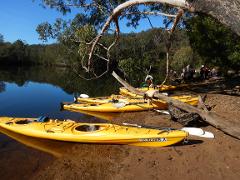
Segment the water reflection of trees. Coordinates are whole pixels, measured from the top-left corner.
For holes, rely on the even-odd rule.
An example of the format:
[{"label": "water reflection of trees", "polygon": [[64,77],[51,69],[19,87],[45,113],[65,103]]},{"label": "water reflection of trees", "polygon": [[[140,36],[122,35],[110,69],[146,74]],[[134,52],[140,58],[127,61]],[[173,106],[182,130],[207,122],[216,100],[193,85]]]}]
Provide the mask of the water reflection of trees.
[{"label": "water reflection of trees", "polygon": [[0,81],[0,93],[5,91],[5,86],[6,86],[4,82]]},{"label": "water reflection of trees", "polygon": [[74,73],[72,72],[70,68],[58,67],[59,68],[52,67],[34,66],[32,67],[16,67],[12,68],[8,67],[9,68],[0,69],[0,80],[6,82],[15,83],[19,86],[22,86],[30,81],[41,83],[48,83],[57,86],[61,87],[64,91],[70,94],[75,93],[86,93],[92,96],[107,95],[113,93],[117,93],[119,85],[114,78],[110,75],[103,78],[90,81],[84,80],[80,78]]}]

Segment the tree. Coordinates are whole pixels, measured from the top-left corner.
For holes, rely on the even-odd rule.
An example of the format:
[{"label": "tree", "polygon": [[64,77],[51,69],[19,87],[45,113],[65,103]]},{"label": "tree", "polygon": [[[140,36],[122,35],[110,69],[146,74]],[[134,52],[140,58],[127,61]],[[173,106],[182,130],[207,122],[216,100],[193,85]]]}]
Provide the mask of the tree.
[{"label": "tree", "polygon": [[198,12],[206,14],[211,16],[220,22],[228,27],[235,33],[239,36],[240,36],[240,25],[239,27],[240,21],[240,10],[239,12],[240,6],[240,1],[238,0],[200,0],[192,0],[190,4],[194,9],[195,12]]},{"label": "tree", "polygon": [[[116,17],[116,19],[110,18],[109,24],[106,27],[106,22],[104,26],[103,26],[104,32],[94,40],[85,42],[77,36],[72,30],[72,23],[64,27],[62,33],[60,33],[60,36],[65,37],[68,37],[68,39],[74,39],[75,41],[80,43],[79,52],[86,52],[86,49],[89,49],[90,51],[88,58],[82,58],[82,65],[84,69],[88,72],[93,71],[93,74],[99,77],[108,71],[108,67],[110,63],[110,51],[118,41],[119,31],[118,21]],[[80,0],[81,1],[71,1],[43,0],[43,4],[50,6],[52,8],[56,8],[60,11],[64,13],[71,12],[70,6],[80,7],[84,9],[80,15],[81,18],[78,24],[83,24],[81,25],[86,26],[86,22],[95,29],[99,29],[104,23],[105,20],[109,20],[108,16],[112,17],[111,16],[112,11],[118,7],[118,3],[124,2],[126,1],[119,1],[115,2],[109,1],[88,1],[91,3],[86,4],[87,1]],[[132,26],[136,27],[140,18],[146,16],[140,10],[139,6],[133,6],[124,12],[121,18],[125,17],[129,20],[128,25],[132,25]],[[59,32],[59,28],[55,28],[55,23],[53,26],[43,23],[37,29],[40,34],[42,39],[46,39],[48,37],[55,37],[54,32]],[[114,30],[115,38],[110,44],[105,44],[101,42],[97,42],[103,34],[108,28],[112,20],[117,28]],[[101,75],[97,75],[94,71],[93,63],[94,59],[101,59],[106,62],[107,69]],[[148,9],[157,9],[153,6],[151,7],[145,6],[144,11]],[[169,17],[177,17],[177,15],[169,15]],[[72,32],[66,36],[66,32]],[[81,55],[82,57],[86,57],[86,54]],[[66,4],[66,2],[71,3],[73,4]],[[156,12],[157,16],[160,14]],[[158,6],[162,9],[163,7]],[[61,27],[60,25],[56,27]],[[94,48],[94,53],[92,52]],[[177,10],[172,11],[176,12]],[[93,45],[93,47],[90,46]]]},{"label": "tree", "polygon": [[[88,0],[90,1],[82,0],[40,0],[45,8],[46,7],[54,8],[56,9],[64,14],[70,13],[73,8],[80,8],[81,10],[80,14],[84,17],[84,20],[86,20],[98,28],[102,26],[102,25],[110,15],[112,15],[113,10],[120,12],[120,9],[128,9],[132,13],[124,15],[130,20],[128,24],[137,25],[140,18],[147,16],[139,16],[141,8],[143,11],[150,10],[155,10],[153,14],[157,14],[161,11],[166,10],[165,6],[161,4],[168,4],[171,6],[179,7],[191,12],[199,12],[210,15],[219,21],[223,24],[226,25],[232,29],[232,31],[239,35],[240,35],[240,26],[239,28],[240,20],[240,4],[239,0],[200,0],[202,1],[196,0],[128,0],[130,1],[122,0],[115,1],[107,0]],[[152,5],[152,6],[139,8],[139,4]]]},{"label": "tree", "polygon": [[218,66],[222,67],[222,70],[227,70],[227,67],[232,68],[238,70],[240,66],[240,37],[235,34],[228,28],[217,22],[216,20],[209,16],[201,15],[190,19],[187,24],[188,34],[191,46],[194,50],[196,52],[201,56],[204,61],[203,63],[214,66]]},{"label": "tree", "polygon": [[[105,0],[101,1],[95,0],[88,1],[84,0],[70,0],[66,1],[60,0],[42,0],[43,4],[52,7],[50,8],[55,8],[64,13],[70,12],[72,7],[77,7],[82,9],[81,14],[83,18],[82,18],[81,22],[86,22],[95,28],[96,30],[102,27],[98,35],[89,42],[85,42],[86,47],[89,51],[90,52],[85,54],[89,57],[87,61],[86,58],[82,59],[82,65],[87,72],[93,71],[94,57],[101,59],[109,64],[110,60],[110,52],[112,48],[118,42],[120,29],[118,22],[121,18],[125,17],[129,20],[128,25],[137,26],[138,22],[141,18],[146,18],[146,15],[163,15],[170,19],[166,24],[167,26],[170,22],[174,22],[166,42],[167,56],[167,69],[166,74],[168,74],[168,62],[169,52],[171,45],[172,34],[176,27],[184,11],[191,12],[202,12],[210,15],[214,17],[224,24],[230,27],[236,34],[240,35],[240,30],[239,26],[240,22],[240,4],[238,0],[214,0],[210,2],[206,0],[199,1],[199,0],[144,0],[114,1],[109,1]],[[115,40],[111,43],[105,46],[102,42],[103,35],[109,32],[109,29],[114,26],[116,27],[113,31],[115,35]],[[105,55],[99,54],[99,47],[106,51]],[[234,54],[232,57],[235,59],[238,55]],[[48,34],[52,36],[52,32]],[[72,38],[72,35],[68,36]],[[79,46],[83,48],[83,45]],[[73,36],[76,37],[74,34],[73,32]]]},{"label": "tree", "polygon": [[21,64],[23,64],[25,59],[25,53],[26,45],[22,40],[19,40],[15,41],[12,45],[12,50],[11,52],[13,57],[17,59],[15,60]]},{"label": "tree", "polygon": [[187,46],[188,47],[182,47],[176,51],[174,55],[171,63],[171,67],[174,67],[174,70],[180,71],[189,64],[193,64],[193,53],[191,47]]},{"label": "tree", "polygon": [[0,34],[0,45],[4,43],[4,38],[2,34]]}]

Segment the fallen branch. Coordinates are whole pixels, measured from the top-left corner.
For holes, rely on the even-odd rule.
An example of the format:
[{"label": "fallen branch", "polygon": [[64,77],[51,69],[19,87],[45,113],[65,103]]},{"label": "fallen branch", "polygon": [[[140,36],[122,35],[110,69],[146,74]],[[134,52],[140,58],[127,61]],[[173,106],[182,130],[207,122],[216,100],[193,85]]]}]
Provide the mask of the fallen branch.
[{"label": "fallen branch", "polygon": [[[227,118],[220,116],[214,112],[205,111],[197,108],[188,104],[184,103],[180,101],[164,95],[156,91],[153,93],[151,92],[147,93],[142,92],[137,90],[121,78],[114,72],[111,74],[126,88],[130,91],[143,96],[145,95],[150,98],[157,98],[165,101],[168,103],[173,103],[171,104],[178,108],[191,113],[196,113],[200,115],[204,121],[205,121],[211,125],[222,131],[227,134],[238,139],[240,139],[240,128],[238,124],[234,124],[230,122]],[[152,95],[149,96],[148,94],[150,94],[152,93]]]},{"label": "fallen branch", "polygon": [[201,108],[206,112],[208,112],[208,110],[206,106],[203,101],[202,97],[200,95],[198,98],[199,102],[198,107]]}]

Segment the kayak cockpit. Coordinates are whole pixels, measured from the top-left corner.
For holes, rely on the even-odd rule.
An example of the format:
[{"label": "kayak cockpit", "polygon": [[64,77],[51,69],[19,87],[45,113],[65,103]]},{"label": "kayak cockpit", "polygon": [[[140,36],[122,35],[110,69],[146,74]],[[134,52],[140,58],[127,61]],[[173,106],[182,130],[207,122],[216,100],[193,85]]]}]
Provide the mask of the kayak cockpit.
[{"label": "kayak cockpit", "polygon": [[80,124],[74,127],[74,131],[77,133],[82,133],[95,132],[105,130],[109,128],[110,127],[109,124]]},{"label": "kayak cockpit", "polygon": [[91,132],[96,131],[102,129],[102,126],[98,125],[80,125],[76,127],[75,128],[76,131],[87,132]]},{"label": "kayak cockpit", "polygon": [[22,119],[14,122],[16,123],[14,124],[28,124],[33,122],[33,121],[26,119]]}]

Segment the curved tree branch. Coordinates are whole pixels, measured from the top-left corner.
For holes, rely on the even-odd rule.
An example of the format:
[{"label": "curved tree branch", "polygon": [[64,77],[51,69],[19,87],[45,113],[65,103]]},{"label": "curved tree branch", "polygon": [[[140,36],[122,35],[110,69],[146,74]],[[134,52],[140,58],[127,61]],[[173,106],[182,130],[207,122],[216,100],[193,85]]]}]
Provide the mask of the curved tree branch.
[{"label": "curved tree branch", "polygon": [[[116,18],[122,15],[120,14],[126,9],[133,6],[138,5],[145,4],[143,5],[152,4],[167,4],[172,6],[179,7],[185,9],[189,9],[187,10],[191,11],[193,10],[190,5],[186,0],[131,0],[121,4],[114,9],[113,12],[107,20],[97,37],[94,40],[92,44],[92,46],[89,53],[88,61],[88,65],[87,72],[89,72],[90,71],[91,63],[94,51],[97,44],[100,40],[104,33],[106,32],[110,25],[113,20],[114,22]],[[173,31],[175,29],[174,25],[173,27]],[[176,20],[177,22],[179,21],[177,20]]]},{"label": "curved tree branch", "polygon": [[129,12],[123,15],[123,16],[128,15],[141,14],[148,15],[163,16],[174,18],[177,16],[175,15],[165,13],[157,12],[149,12],[145,11],[143,12]]},{"label": "curved tree branch", "polygon": [[194,7],[196,13],[197,12],[207,14],[213,17],[219,21],[223,24],[231,28],[231,30],[240,36],[240,1],[238,0],[192,0],[191,2],[191,6]]},{"label": "curved tree branch", "polygon": [[169,77],[169,54],[171,46],[172,42],[171,44],[172,39],[172,35],[177,25],[184,13],[183,9],[179,9],[178,12],[178,13],[175,19],[172,27],[170,31],[169,31],[170,33],[166,43],[166,75],[164,80],[161,84],[160,87],[165,84],[166,80],[167,81]]}]

